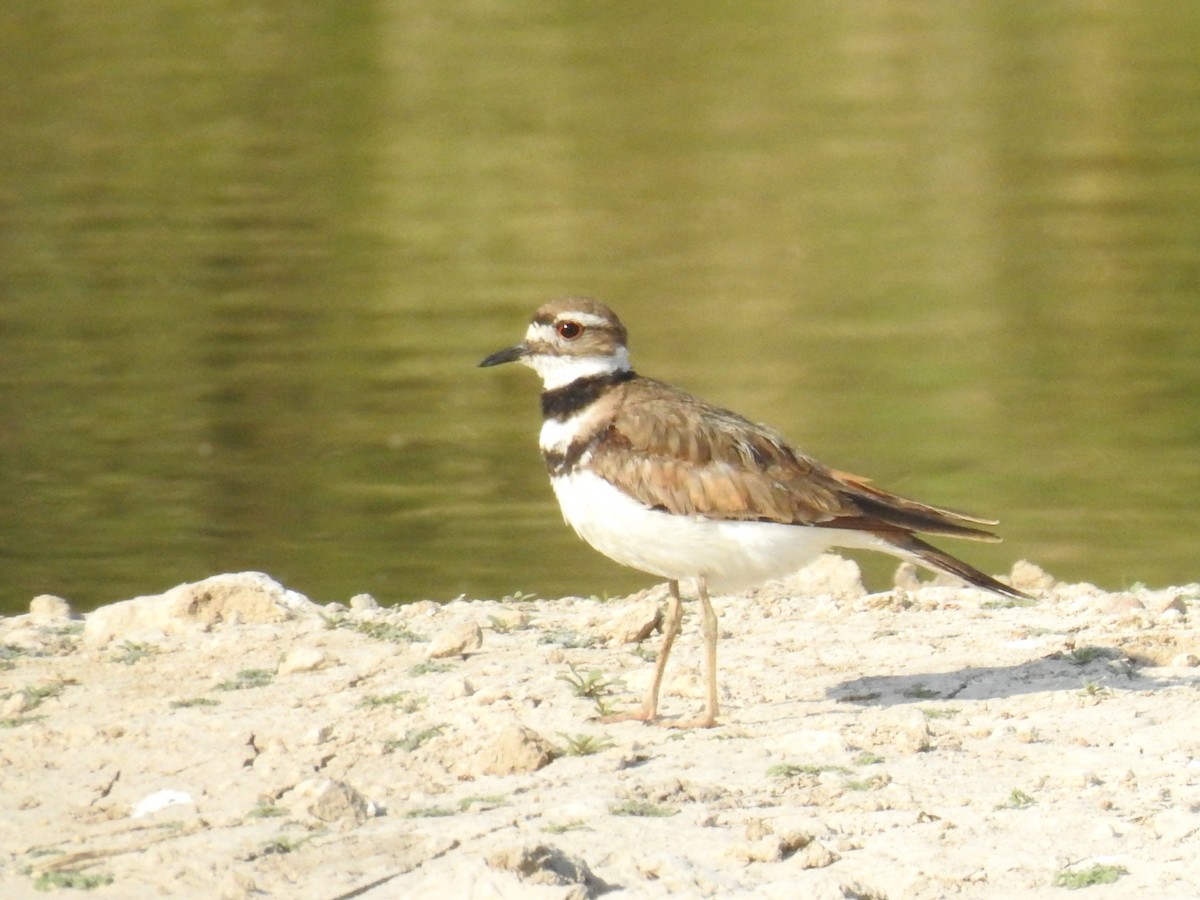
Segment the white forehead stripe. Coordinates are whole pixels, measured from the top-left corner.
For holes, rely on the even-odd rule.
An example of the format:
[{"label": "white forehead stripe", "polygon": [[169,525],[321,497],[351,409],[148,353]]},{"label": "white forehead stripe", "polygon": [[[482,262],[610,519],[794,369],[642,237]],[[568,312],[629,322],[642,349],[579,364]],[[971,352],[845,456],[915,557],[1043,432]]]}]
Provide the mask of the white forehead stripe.
[{"label": "white forehead stripe", "polygon": [[603,317],[588,313],[581,312],[575,313],[563,313],[557,319],[558,321],[565,320],[575,321],[586,327],[603,327],[612,325],[611,320]]},{"label": "white forehead stripe", "polygon": [[536,343],[550,343],[556,336],[552,325],[532,322],[527,329],[525,337],[526,343],[532,345]]}]

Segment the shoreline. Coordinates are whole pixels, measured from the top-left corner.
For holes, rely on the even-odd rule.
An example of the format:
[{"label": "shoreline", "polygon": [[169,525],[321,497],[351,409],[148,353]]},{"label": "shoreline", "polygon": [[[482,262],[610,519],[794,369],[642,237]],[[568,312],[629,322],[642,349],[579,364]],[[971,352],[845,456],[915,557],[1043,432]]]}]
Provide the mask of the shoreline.
[{"label": "shoreline", "polygon": [[[925,583],[868,595],[852,562],[827,556],[786,581],[719,599],[721,719],[717,728],[691,731],[597,720],[604,713],[637,707],[651,673],[664,586],[606,602],[590,599],[425,602],[382,610],[367,595],[323,607],[257,573],[226,574],[76,616],[57,598],[36,598],[29,613],[0,619],[0,889],[5,897],[45,896],[37,888],[89,887],[91,896],[458,897],[697,896],[931,898],[955,894],[984,898],[1044,897],[1053,887],[1113,880],[1088,897],[1200,896],[1194,841],[1200,832],[1200,743],[1195,727],[1200,681],[1200,585],[1109,593],[1087,584],[1058,584],[1035,567],[1020,563],[1011,577],[1038,596],[1031,605],[960,587]],[[685,600],[685,625],[668,667],[661,708],[667,720],[695,715],[703,703],[702,649],[694,603]]]}]

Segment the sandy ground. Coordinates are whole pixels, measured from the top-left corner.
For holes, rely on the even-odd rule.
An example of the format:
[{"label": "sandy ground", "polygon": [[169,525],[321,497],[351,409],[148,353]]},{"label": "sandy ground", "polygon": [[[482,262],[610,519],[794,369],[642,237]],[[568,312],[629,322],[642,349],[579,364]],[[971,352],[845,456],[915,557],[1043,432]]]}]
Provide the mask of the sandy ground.
[{"label": "sandy ground", "polygon": [[[1000,898],[1055,897],[1080,887],[1088,898],[1200,897],[1200,585],[1109,594],[1088,585],[1058,585],[1034,567],[1021,565],[1011,576],[1039,599],[1024,605],[963,588],[930,585],[867,595],[852,564],[829,557],[788,582],[720,600],[722,715],[720,727],[691,731],[597,720],[601,713],[635,707],[650,675],[658,634],[649,634],[665,594],[659,589],[619,600],[512,598],[378,609],[368,596],[322,607],[256,573],[221,576],[77,617],[57,598],[37,598],[29,614],[0,620],[0,897],[17,898],[73,888],[97,897],[477,898],[524,897]],[[702,647],[692,605],[670,664],[662,710],[669,721],[702,708]]]}]

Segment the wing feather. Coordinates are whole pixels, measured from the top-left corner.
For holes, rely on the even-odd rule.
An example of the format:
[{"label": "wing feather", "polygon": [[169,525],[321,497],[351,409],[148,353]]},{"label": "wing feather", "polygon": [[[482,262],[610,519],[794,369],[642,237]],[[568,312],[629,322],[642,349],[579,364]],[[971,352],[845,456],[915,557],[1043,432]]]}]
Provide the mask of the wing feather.
[{"label": "wing feather", "polygon": [[996,525],[996,521],[910,500],[873,487],[866,478],[828,468],[816,460],[792,449],[779,434],[727,410],[717,408],[661,382],[642,378],[613,388],[607,426],[598,432],[588,449],[588,462],[597,474],[646,505],[676,513],[728,520],[750,520],[873,531],[917,531],[981,540],[998,539],[975,525]]}]

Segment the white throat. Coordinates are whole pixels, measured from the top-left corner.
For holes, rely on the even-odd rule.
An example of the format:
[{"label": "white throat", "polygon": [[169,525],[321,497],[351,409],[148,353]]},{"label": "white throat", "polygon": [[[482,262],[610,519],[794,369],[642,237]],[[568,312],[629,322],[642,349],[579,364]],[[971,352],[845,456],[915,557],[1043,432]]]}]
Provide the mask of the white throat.
[{"label": "white throat", "polygon": [[552,390],[563,387],[579,379],[592,377],[630,370],[628,351],[625,347],[618,347],[613,354],[602,356],[589,356],[585,357],[536,354],[525,357],[520,362],[535,370],[542,379],[544,390]]}]

